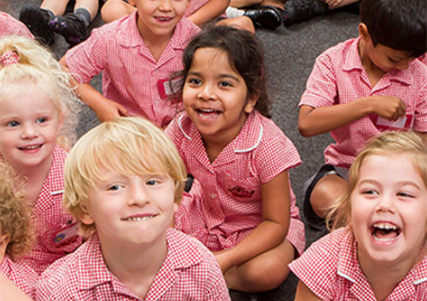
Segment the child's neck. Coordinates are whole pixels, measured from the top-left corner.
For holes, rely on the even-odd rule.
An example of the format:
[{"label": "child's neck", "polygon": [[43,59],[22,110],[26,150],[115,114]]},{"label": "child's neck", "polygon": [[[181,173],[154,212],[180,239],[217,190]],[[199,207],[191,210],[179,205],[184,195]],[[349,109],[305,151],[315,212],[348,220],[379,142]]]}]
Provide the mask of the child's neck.
[{"label": "child's neck", "polygon": [[376,86],[376,85],[385,74],[385,72],[372,63],[372,62],[365,52],[365,42],[362,38],[359,42],[358,49],[359,55],[363,66],[369,78],[370,82],[372,88]]},{"label": "child's neck", "polygon": [[140,24],[137,20],[138,28],[139,32],[146,45],[147,46],[156,62],[159,60],[166,46],[169,42],[173,34],[173,32],[169,33],[171,35],[159,36],[153,33],[150,29],[140,25]]},{"label": "child's neck", "polygon": [[150,244],[151,245],[137,246],[124,246],[115,244],[111,245],[101,241],[102,251],[105,263],[110,271],[139,298],[144,299],[146,296],[151,286],[167,255],[167,245],[166,236],[164,238]]},{"label": "child's neck", "polygon": [[39,165],[31,168],[14,166],[18,176],[23,182],[24,186],[25,196],[29,206],[34,207],[39,197],[42,186],[48,175],[52,164],[52,156],[50,156],[48,160],[46,160]]},{"label": "child's neck", "polygon": [[407,274],[415,264],[415,260],[413,258],[409,258],[396,264],[397,263],[383,264],[378,264],[374,263],[359,255],[358,260],[362,270],[372,288],[372,289],[377,300],[385,300],[392,292],[400,282],[404,279]]}]

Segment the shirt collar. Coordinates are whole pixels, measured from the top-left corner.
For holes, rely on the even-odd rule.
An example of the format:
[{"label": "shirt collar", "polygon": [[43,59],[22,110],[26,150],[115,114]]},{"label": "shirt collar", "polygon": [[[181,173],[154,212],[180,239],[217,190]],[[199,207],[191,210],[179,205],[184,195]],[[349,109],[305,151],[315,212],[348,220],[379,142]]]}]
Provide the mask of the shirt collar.
[{"label": "shirt collar", "polygon": [[[357,39],[353,39],[353,43],[351,44],[344,63],[342,70],[345,71],[360,70],[364,70],[359,53],[358,48],[361,39],[359,36]],[[408,68],[404,70],[400,70],[396,69],[384,75],[389,77],[391,81],[398,81],[404,83],[402,84],[411,85],[412,81],[412,63],[410,63]]]},{"label": "shirt collar", "polygon": [[[249,152],[253,150],[258,146],[262,139],[264,132],[264,128],[261,121],[262,117],[256,110],[249,114],[241,130],[238,135],[230,144],[233,148],[235,153],[242,153]],[[187,140],[192,140],[198,136],[201,140],[200,134],[195,126],[186,114],[182,114],[178,119],[178,125],[182,133]],[[187,131],[184,129],[188,129]]]}]

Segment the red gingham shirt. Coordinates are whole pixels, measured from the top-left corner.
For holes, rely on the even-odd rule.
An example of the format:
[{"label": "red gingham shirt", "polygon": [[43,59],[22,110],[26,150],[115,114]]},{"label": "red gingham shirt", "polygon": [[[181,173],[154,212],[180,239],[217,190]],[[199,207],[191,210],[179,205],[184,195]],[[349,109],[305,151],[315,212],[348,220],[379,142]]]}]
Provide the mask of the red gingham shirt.
[{"label": "red gingham shirt", "polygon": [[[148,301],[161,300],[184,300],[215,301],[230,300],[227,288],[219,266],[214,257],[200,242],[174,229],[168,229],[167,234],[168,251],[166,259],[156,276],[144,300]],[[106,300],[111,301],[142,300],[136,296],[109,271],[103,259],[98,236],[95,234],[75,252],[57,261],[44,272],[36,288],[36,300]]]},{"label": "red gingham shirt", "polygon": [[[198,210],[180,208],[176,215],[176,225],[186,232],[196,237],[210,249],[214,251],[233,247],[238,243],[263,221],[261,190],[261,184],[268,182],[281,173],[300,164],[301,160],[295,146],[273,122],[255,111],[249,115],[238,136],[223,149],[214,162],[210,163],[200,133],[185,113],[175,118],[166,131],[176,145],[189,173],[201,184],[200,198],[194,202],[184,203],[180,206],[198,206]],[[291,218],[287,238],[301,254],[305,246],[304,226],[300,219],[299,212],[294,195],[291,189]],[[196,219],[201,220],[204,225],[199,227]],[[198,235],[193,231],[199,231]],[[215,237],[214,241],[208,241]],[[195,193],[193,188],[190,192]]]},{"label": "red gingham shirt", "polygon": [[14,18],[8,14],[0,11],[0,37],[8,36],[13,35],[17,35],[29,38],[34,39],[33,35],[30,32],[26,26],[21,22]]},{"label": "red gingham shirt", "polygon": [[[341,228],[327,235],[316,242],[306,250],[300,258],[292,262],[289,266],[293,273],[316,295],[323,300],[346,301],[358,300],[369,301],[377,301],[370,285],[359,265],[357,258],[357,243],[353,241],[353,237],[349,228]],[[414,266],[386,299],[384,301],[416,301],[427,300],[427,255],[423,260]]]},{"label": "red gingham shirt", "polygon": [[201,29],[185,18],[177,24],[172,37],[158,61],[156,62],[141,36],[138,30],[136,16],[138,14],[134,13],[128,16],[94,30],[88,40],[67,52],[66,57],[67,65],[77,81],[88,83],[96,75],[102,72],[103,80],[103,95],[107,98],[115,101],[125,107],[131,115],[143,116],[158,126],[165,126],[170,122],[178,110],[182,109],[182,103],[174,104],[159,91],[159,81],[168,80],[171,73],[182,69],[182,53],[192,37],[198,33]]},{"label": "red gingham shirt", "polygon": [[[349,102],[362,97],[372,95],[381,95],[399,97],[406,104],[406,113],[413,116],[413,130],[421,132],[427,132],[427,68],[418,60],[413,61],[406,70],[394,70],[384,75],[374,88],[372,88],[367,74],[362,65],[358,50],[358,45],[360,38],[345,41],[327,50],[318,57],[311,74],[307,82],[307,86],[299,104],[314,107],[324,107]],[[376,127],[375,121],[378,116],[374,114],[370,114],[330,132],[336,143],[328,146],[324,153],[326,163],[347,168],[351,165],[359,151],[363,148],[367,140],[380,134],[383,130]]]},{"label": "red gingham shirt", "polygon": [[44,182],[38,199],[32,211],[32,225],[35,227],[36,239],[35,243],[30,253],[25,255],[21,260],[28,263],[40,275],[51,263],[67,254],[73,252],[76,248],[82,244],[82,238],[77,235],[67,243],[62,244],[54,243],[55,235],[59,231],[72,223],[72,216],[64,211],[62,204],[62,199],[64,188],[64,166],[67,153],[57,145],[53,152],[52,164],[48,175]]},{"label": "red gingham shirt", "polygon": [[19,288],[29,296],[33,299],[35,296],[35,285],[39,278],[38,274],[27,265],[21,262],[12,261],[6,254],[3,261],[0,265],[0,272],[2,273]]}]

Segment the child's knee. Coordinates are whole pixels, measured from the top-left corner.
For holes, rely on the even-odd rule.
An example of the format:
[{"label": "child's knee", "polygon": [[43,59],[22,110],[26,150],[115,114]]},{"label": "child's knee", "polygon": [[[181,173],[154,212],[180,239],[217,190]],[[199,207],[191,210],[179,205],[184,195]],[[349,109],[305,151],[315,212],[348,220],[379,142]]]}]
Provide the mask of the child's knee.
[{"label": "child's knee", "polygon": [[327,175],[318,182],[313,189],[310,198],[310,202],[312,206],[314,212],[320,217],[325,217],[329,211],[329,207],[341,198],[345,193],[347,184],[345,180],[341,178],[337,175]]}]

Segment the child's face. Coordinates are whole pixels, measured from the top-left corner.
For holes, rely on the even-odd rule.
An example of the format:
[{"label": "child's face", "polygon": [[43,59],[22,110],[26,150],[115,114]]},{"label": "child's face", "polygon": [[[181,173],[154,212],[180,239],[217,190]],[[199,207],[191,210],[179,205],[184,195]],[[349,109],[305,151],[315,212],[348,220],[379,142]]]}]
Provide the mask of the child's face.
[{"label": "child's face", "polygon": [[182,18],[188,5],[188,0],[136,0],[136,5],[138,13],[138,28],[145,40],[151,37],[163,37],[170,38],[172,35],[175,27]]},{"label": "child's face", "polygon": [[224,51],[213,48],[199,48],[195,53],[190,69],[186,78],[183,90],[183,100],[186,112],[200,132],[203,138],[215,138],[220,139],[225,142],[229,142],[237,136],[246,120],[248,114],[253,110],[256,100],[252,98],[248,99],[246,83],[241,75],[234,70],[230,65],[227,55]]},{"label": "child's face", "polygon": [[103,180],[97,182],[94,187],[89,188],[88,195],[89,199],[89,203],[87,207],[87,213],[81,217],[81,221],[85,224],[89,225],[94,223],[102,243],[106,243],[112,246],[116,245],[121,246],[128,244],[150,244],[165,238],[166,236],[165,232],[173,220],[174,208],[174,201],[175,185],[173,180],[169,176],[161,175],[138,175],[126,176],[103,168]]},{"label": "child's face", "polygon": [[386,73],[396,69],[401,70],[407,69],[409,65],[415,58],[408,56],[405,51],[396,50],[380,44],[377,44],[375,48],[371,42],[366,48],[367,54],[372,63],[384,72]]},{"label": "child's face", "polygon": [[62,124],[62,119],[58,110],[47,94],[33,84],[28,84],[24,89],[22,84],[17,83],[15,88],[16,93],[5,98],[0,101],[0,152],[6,161],[10,162],[14,168],[22,169],[37,167],[51,159],[51,155],[56,145],[56,140]]},{"label": "child's face", "polygon": [[359,261],[364,260],[369,262],[386,263],[394,264],[406,260],[414,260],[420,251],[421,246],[425,243],[427,215],[427,192],[423,180],[406,154],[395,154],[393,155],[371,155],[366,157],[361,165],[359,177],[351,198],[352,213],[351,218],[351,224],[358,243],[358,253]]}]

